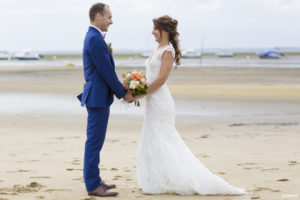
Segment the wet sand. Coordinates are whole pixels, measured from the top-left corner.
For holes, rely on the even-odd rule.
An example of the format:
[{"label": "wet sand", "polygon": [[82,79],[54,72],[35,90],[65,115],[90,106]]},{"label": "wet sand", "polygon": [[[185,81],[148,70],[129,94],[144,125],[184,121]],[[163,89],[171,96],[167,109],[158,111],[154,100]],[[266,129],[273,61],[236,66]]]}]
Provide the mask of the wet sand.
[{"label": "wet sand", "polygon": [[[172,72],[168,84],[178,109],[176,120],[176,128],[194,154],[211,170],[235,186],[246,188],[249,194],[241,196],[212,196],[144,195],[137,186],[135,156],[143,120],[142,111],[134,112],[130,109],[117,112],[119,104],[116,100],[110,120],[105,144],[101,153],[101,169],[103,179],[117,184],[117,191],[121,192],[115,199],[224,199],[228,200],[255,199],[282,199],[282,195],[299,194],[300,182],[300,73],[300,69],[260,68],[237,68],[206,67],[202,68],[180,68]],[[82,174],[86,119],[86,111],[80,108],[75,96],[80,92],[83,84],[82,69],[78,67],[12,67],[1,67],[0,72],[0,102],[2,106],[0,114],[0,161],[0,199],[55,199],[59,200],[78,199],[95,199],[87,196],[84,186]],[[129,68],[117,69],[118,75],[133,70]],[[66,103],[73,104],[69,108]],[[41,96],[50,101],[43,100]]]}]

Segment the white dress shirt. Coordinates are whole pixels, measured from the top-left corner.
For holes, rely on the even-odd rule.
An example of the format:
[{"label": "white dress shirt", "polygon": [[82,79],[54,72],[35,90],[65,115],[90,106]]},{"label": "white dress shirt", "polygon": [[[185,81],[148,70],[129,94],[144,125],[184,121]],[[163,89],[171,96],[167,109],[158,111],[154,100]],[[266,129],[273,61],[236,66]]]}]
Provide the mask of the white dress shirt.
[{"label": "white dress shirt", "polygon": [[102,32],[99,28],[93,25],[89,25],[92,27],[98,30],[102,36],[104,38],[105,38],[106,32]]}]

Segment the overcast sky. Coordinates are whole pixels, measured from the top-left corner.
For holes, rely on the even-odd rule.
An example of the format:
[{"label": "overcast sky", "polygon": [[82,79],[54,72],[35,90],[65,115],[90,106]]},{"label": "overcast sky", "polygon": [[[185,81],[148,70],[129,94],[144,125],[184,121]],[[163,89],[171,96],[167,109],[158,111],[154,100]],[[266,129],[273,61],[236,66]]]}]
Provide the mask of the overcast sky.
[{"label": "overcast sky", "polygon": [[[113,24],[110,28],[106,40],[111,41],[115,50],[136,50],[151,49],[156,46],[151,33],[153,27],[152,18],[167,14],[179,21],[181,48],[189,48],[200,49],[202,38],[204,42],[204,48],[256,48],[261,47],[265,48],[280,47],[300,47],[300,0],[103,0],[102,2],[109,4],[113,14]],[[26,48],[30,48],[37,51],[81,51],[84,37],[89,25],[88,11],[91,5],[98,1],[82,0],[0,0],[0,50],[15,51]]]}]

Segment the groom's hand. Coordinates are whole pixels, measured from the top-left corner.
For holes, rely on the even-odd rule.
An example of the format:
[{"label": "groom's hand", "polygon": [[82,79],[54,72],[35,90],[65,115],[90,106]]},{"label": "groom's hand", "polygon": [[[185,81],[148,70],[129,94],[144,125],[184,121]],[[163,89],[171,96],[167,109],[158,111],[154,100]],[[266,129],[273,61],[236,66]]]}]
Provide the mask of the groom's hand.
[{"label": "groom's hand", "polygon": [[127,93],[123,98],[126,102],[131,103],[135,100],[134,99],[131,92],[127,92]]}]

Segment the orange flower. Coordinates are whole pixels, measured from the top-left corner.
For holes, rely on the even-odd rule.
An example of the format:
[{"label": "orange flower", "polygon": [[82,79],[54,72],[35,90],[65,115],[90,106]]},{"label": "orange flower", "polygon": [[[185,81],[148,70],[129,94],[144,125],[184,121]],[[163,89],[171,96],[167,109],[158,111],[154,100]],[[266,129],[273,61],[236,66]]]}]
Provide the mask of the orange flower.
[{"label": "orange flower", "polygon": [[131,74],[130,77],[131,80],[137,80],[135,76],[133,75],[135,74]]},{"label": "orange flower", "polygon": [[143,76],[141,74],[137,73],[133,74],[135,75],[137,79],[141,79]]},{"label": "orange flower", "polygon": [[131,80],[137,80],[142,78],[143,76],[138,73],[135,73],[130,75]]}]

